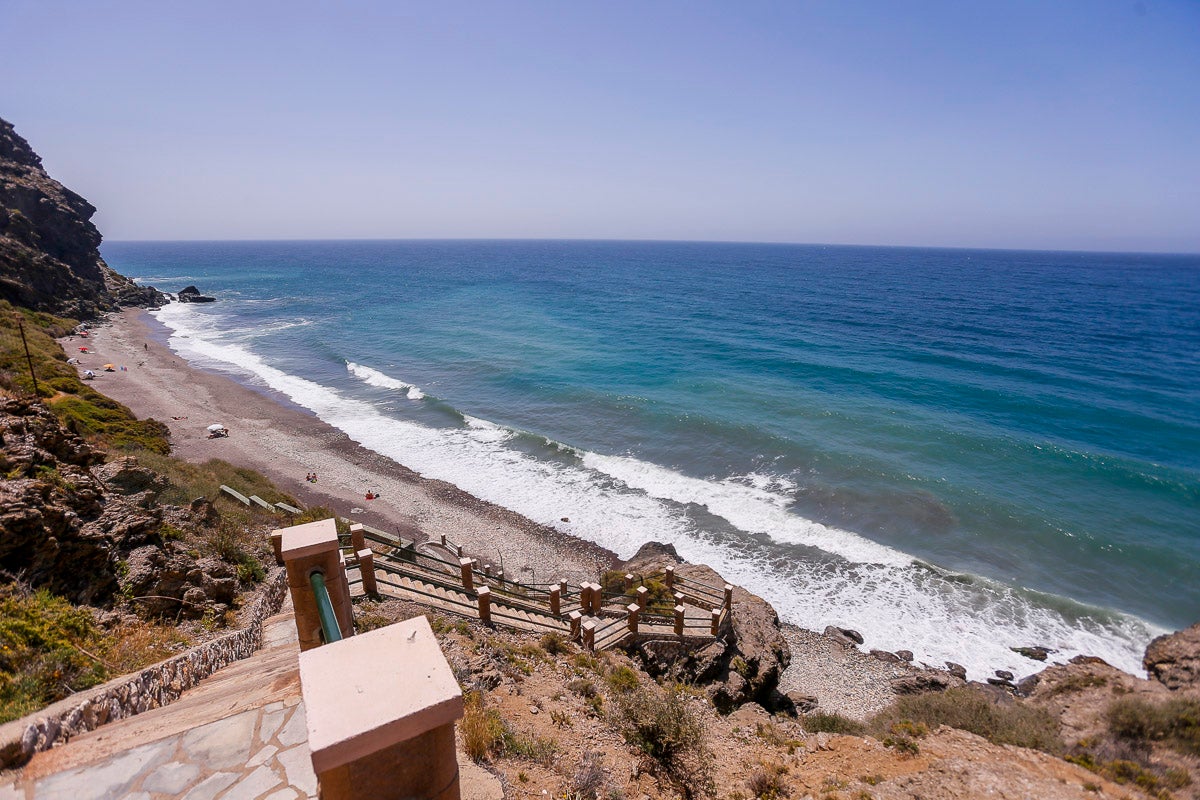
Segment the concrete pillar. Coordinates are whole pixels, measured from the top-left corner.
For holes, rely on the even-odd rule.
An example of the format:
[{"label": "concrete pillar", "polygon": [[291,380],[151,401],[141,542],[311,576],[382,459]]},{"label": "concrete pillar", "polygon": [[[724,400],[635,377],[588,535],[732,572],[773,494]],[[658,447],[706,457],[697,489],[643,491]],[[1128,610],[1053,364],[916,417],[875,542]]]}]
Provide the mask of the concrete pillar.
[{"label": "concrete pillar", "polygon": [[590,597],[591,591],[591,584],[583,581],[580,585],[580,609],[583,615],[590,615],[591,611],[591,601]]},{"label": "concrete pillar", "polygon": [[397,800],[416,797],[438,800],[460,800],[453,722],[464,714],[461,692],[424,616],[420,616],[301,654],[299,668],[307,727],[308,748],[323,800]]},{"label": "concrete pillar", "polygon": [[459,544],[456,548],[457,555],[461,558],[463,555],[463,547]]},{"label": "concrete pillar", "polygon": [[634,578],[634,574],[628,573],[624,575],[624,591],[628,592],[633,588]]},{"label": "concrete pillar", "polygon": [[373,562],[373,552],[369,549],[362,549],[357,552],[358,563],[362,580],[362,585],[364,593],[369,596],[374,597],[378,595],[377,588],[376,577]]},{"label": "concrete pillar", "polygon": [[440,543],[444,548],[447,544],[447,538],[445,534],[441,534],[440,537]]},{"label": "concrete pillar", "polygon": [[603,593],[602,586],[596,583],[592,583],[591,603],[592,613],[594,616],[599,614],[603,603]]},{"label": "concrete pillar", "polygon": [[578,611],[573,611],[569,613],[570,631],[570,639],[573,641],[579,641],[581,638],[581,626],[582,614]]},{"label": "concrete pillar", "polygon": [[683,592],[676,592],[672,594],[676,605],[683,605],[685,598]]},{"label": "concrete pillar", "polygon": [[664,570],[664,582],[668,588],[674,588],[675,574],[674,567],[668,565]]},{"label": "concrete pillar", "polygon": [[350,531],[351,547],[356,553],[361,550],[366,548],[364,525],[357,523],[350,525]]},{"label": "concrete pillar", "polygon": [[561,598],[562,584],[555,584],[550,587],[549,594],[549,604],[551,614],[556,617],[560,616],[561,606]]},{"label": "concrete pillar", "polygon": [[475,559],[465,558],[459,558],[461,582],[465,590],[469,592],[474,592],[473,577],[473,567],[475,563]]},{"label": "concrete pillar", "polygon": [[480,620],[485,624],[490,624],[490,615],[491,593],[490,588],[486,586],[481,586],[476,593]]},{"label": "concrete pillar", "polygon": [[718,633],[720,623],[721,609],[713,609],[711,612],[711,635],[715,637]]},{"label": "concrete pillar", "polygon": [[640,586],[637,590],[636,595],[636,602],[639,608],[643,609],[646,607],[648,600],[648,588],[644,586]]},{"label": "concrete pillar", "polygon": [[583,646],[590,651],[595,651],[595,623],[589,620],[582,623],[582,632]]},{"label": "concrete pillar", "polygon": [[729,584],[724,584],[724,608],[727,610],[731,610],[733,586]]},{"label": "concrete pillar", "polygon": [[314,571],[322,573],[342,637],[353,635],[353,621],[349,590],[334,519],[327,519],[277,530],[281,535],[281,556],[284,561],[289,589],[293,603],[300,647],[303,651],[322,645],[321,628],[315,599],[309,578]]},{"label": "concrete pillar", "polygon": [[272,532],[271,537],[272,547],[277,566],[284,564],[282,554],[282,538],[283,530],[279,529]]},{"label": "concrete pillar", "polygon": [[676,605],[674,608],[674,632],[676,636],[684,636],[684,621],[685,607],[681,605]]},{"label": "concrete pillar", "polygon": [[631,603],[626,607],[627,615],[627,621],[630,633],[638,634],[639,616],[642,607],[635,603]]}]

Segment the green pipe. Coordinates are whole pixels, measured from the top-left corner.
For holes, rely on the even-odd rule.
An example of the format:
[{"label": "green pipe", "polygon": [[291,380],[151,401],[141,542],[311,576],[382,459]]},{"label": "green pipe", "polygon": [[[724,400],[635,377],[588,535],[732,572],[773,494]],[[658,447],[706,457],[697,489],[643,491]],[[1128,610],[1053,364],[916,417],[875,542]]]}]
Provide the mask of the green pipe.
[{"label": "green pipe", "polygon": [[310,576],[309,580],[314,593],[318,614],[326,644],[342,640],[340,628],[338,624],[325,582],[323,573],[315,570]]}]

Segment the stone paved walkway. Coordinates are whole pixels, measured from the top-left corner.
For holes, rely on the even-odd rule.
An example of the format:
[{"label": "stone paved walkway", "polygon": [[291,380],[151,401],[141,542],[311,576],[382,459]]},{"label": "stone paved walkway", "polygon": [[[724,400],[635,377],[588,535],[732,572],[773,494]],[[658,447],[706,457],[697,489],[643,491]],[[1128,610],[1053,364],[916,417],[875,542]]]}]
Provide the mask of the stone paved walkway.
[{"label": "stone paved walkway", "polygon": [[[226,667],[169,705],[100,728],[35,757],[19,772],[0,777],[0,800],[168,800],[288,800],[317,797],[317,785],[308,750],[306,721],[300,692],[295,624],[289,600],[281,613],[265,622],[263,648],[250,658]],[[463,799],[498,800],[503,796],[497,779],[459,755]]]}]

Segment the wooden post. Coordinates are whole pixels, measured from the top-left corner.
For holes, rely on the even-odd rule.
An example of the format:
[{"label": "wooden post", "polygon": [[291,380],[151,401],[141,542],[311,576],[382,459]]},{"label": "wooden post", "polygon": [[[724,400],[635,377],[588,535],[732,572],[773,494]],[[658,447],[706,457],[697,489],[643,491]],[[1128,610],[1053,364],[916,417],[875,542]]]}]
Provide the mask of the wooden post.
[{"label": "wooden post", "polygon": [[364,526],[361,524],[355,523],[350,526],[351,548],[356,552],[366,548]]},{"label": "wooden post", "polygon": [[626,607],[627,613],[627,621],[629,630],[633,635],[638,633],[639,614],[641,607],[635,603],[631,603]]},{"label": "wooden post", "polygon": [[592,612],[593,616],[599,615],[603,602],[603,590],[601,585],[593,582],[592,586],[591,600]]},{"label": "wooden post", "polygon": [[489,563],[485,563],[483,567],[483,571],[484,575],[490,577],[491,575],[491,569],[492,565]]},{"label": "wooden post", "polygon": [[373,563],[374,552],[365,548],[358,551],[357,555],[364,594],[373,597],[378,595],[376,579]]},{"label": "wooden post", "polygon": [[591,584],[583,581],[580,585],[580,609],[583,615],[590,615],[591,607],[591,602],[590,598],[591,590]]},{"label": "wooden post", "polygon": [[595,623],[590,620],[582,623],[582,635],[584,647],[590,651],[594,652],[595,648]]},{"label": "wooden post", "polygon": [[681,592],[676,592],[672,595],[676,605],[684,605],[684,594]]},{"label": "wooden post", "polygon": [[466,591],[470,592],[474,591],[473,580],[473,571],[474,559],[466,558],[459,558],[461,582]]},{"label": "wooden post", "polygon": [[633,587],[634,579],[634,575],[630,573],[624,574],[624,586],[623,590],[628,593]]},{"label": "wooden post", "polygon": [[440,537],[440,543],[444,548],[447,544],[447,538],[445,534],[441,534]]},{"label": "wooden post", "polygon": [[733,586],[729,584],[725,584],[724,589],[724,608],[731,611]]},{"label": "wooden post", "polygon": [[490,596],[491,592],[488,586],[481,586],[477,592],[478,611],[481,622],[485,624],[490,624],[490,605],[491,601]]},{"label": "wooden post", "polygon": [[578,611],[573,611],[569,613],[570,631],[570,639],[573,641],[579,641],[581,637],[581,626],[582,614]]},{"label": "wooden post", "polygon": [[683,636],[684,632],[684,619],[685,607],[681,605],[676,605],[674,608],[674,633],[678,636]]},{"label": "wooden post", "polygon": [[675,571],[673,566],[667,566],[664,571],[665,573],[664,581],[667,587],[673,589],[675,578]]},{"label": "wooden post", "polygon": [[648,588],[644,586],[640,586],[637,590],[636,595],[636,601],[638,606],[643,609],[646,607],[648,600]]},{"label": "wooden post", "polygon": [[711,635],[715,637],[718,635],[721,615],[720,609],[713,609],[711,612]]},{"label": "wooden post", "polygon": [[561,608],[561,592],[562,588],[561,584],[555,584],[550,587],[549,598],[550,611],[553,616],[559,617]]}]

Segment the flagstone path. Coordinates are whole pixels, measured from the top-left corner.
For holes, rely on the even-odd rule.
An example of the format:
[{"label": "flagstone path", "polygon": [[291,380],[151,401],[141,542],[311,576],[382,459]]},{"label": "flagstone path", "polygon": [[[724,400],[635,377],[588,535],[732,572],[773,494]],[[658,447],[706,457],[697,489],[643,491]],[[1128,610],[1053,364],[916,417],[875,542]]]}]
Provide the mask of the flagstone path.
[{"label": "flagstone path", "polygon": [[[317,782],[311,766],[304,709],[300,691],[296,631],[289,598],[281,613],[265,621],[263,648],[253,656],[219,671],[171,704],[96,729],[54,749],[36,755],[22,771],[0,776],[0,800],[167,800],[292,800],[317,797]],[[504,796],[497,779],[459,754],[463,800],[498,800]]]}]

